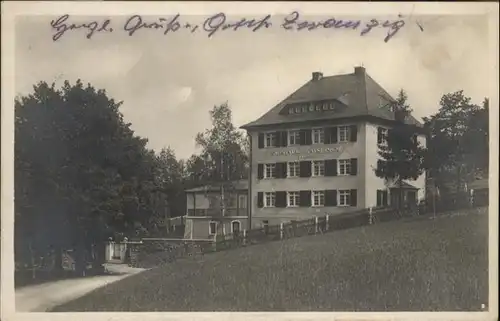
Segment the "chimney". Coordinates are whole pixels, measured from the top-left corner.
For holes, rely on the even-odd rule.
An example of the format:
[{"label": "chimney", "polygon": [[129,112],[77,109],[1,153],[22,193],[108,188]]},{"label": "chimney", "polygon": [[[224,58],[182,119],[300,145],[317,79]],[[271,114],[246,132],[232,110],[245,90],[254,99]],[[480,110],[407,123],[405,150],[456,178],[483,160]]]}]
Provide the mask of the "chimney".
[{"label": "chimney", "polygon": [[320,72],[313,72],[312,75],[312,79],[313,81],[317,81],[323,78],[323,74]]},{"label": "chimney", "polygon": [[360,76],[364,76],[366,72],[364,67],[360,66],[356,67],[355,68],[355,75]]}]

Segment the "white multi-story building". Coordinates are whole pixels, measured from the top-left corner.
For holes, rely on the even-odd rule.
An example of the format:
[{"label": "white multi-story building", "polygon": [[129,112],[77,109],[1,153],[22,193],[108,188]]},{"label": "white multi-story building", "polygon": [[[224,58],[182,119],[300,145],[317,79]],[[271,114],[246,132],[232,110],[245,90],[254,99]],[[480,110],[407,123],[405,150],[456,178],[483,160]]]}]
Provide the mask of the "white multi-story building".
[{"label": "white multi-story building", "polygon": [[[379,143],[383,143],[386,131],[396,122],[388,105],[394,99],[367,74],[363,67],[356,67],[354,73],[327,77],[315,71],[309,81],[257,120],[243,126],[247,131],[251,140],[251,173],[248,186],[248,200],[249,222],[254,227],[308,218],[320,215],[341,213],[362,208],[391,204],[391,183],[375,176],[374,170],[377,165]],[[415,181],[405,181],[405,197],[406,202],[415,202],[425,197],[425,173]],[[425,147],[426,141],[422,126],[413,116],[409,115],[404,122],[417,128],[417,140]]]}]

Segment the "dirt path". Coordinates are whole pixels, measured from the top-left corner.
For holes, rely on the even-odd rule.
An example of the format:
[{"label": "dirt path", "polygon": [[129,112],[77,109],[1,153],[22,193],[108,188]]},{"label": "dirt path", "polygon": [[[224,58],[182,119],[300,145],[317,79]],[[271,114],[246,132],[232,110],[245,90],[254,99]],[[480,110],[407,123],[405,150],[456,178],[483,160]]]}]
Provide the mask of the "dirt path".
[{"label": "dirt path", "polygon": [[96,289],[120,280],[137,273],[144,271],[144,269],[132,268],[125,265],[108,265],[107,268],[110,272],[116,273],[116,275],[95,276],[91,277],[77,279],[63,280],[20,288],[15,291],[16,301],[16,312],[44,312],[56,306],[67,302],[82,296]]}]

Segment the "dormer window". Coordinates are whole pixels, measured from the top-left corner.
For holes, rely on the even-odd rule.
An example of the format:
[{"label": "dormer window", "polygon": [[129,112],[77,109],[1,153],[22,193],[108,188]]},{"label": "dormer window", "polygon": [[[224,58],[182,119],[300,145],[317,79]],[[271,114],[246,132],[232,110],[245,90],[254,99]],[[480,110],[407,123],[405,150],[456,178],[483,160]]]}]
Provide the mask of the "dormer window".
[{"label": "dormer window", "polygon": [[316,102],[298,103],[286,106],[281,113],[289,114],[290,115],[307,113],[312,112],[318,112],[331,111],[335,110],[337,104],[333,101],[320,101]]}]

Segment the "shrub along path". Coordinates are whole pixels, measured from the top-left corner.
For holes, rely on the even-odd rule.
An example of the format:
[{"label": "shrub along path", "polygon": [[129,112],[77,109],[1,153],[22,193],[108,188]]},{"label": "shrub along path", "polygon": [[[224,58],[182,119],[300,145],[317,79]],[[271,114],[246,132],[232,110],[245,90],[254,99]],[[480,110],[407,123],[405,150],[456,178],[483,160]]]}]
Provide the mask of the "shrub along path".
[{"label": "shrub along path", "polygon": [[466,310],[481,311],[481,305],[488,303],[488,217],[486,209],[474,209],[468,214],[429,220],[397,221],[325,234],[257,245],[237,250],[211,254],[197,260],[184,259],[131,277],[97,290],[83,297],[58,307],[53,311],[300,311],[457,311]]}]

